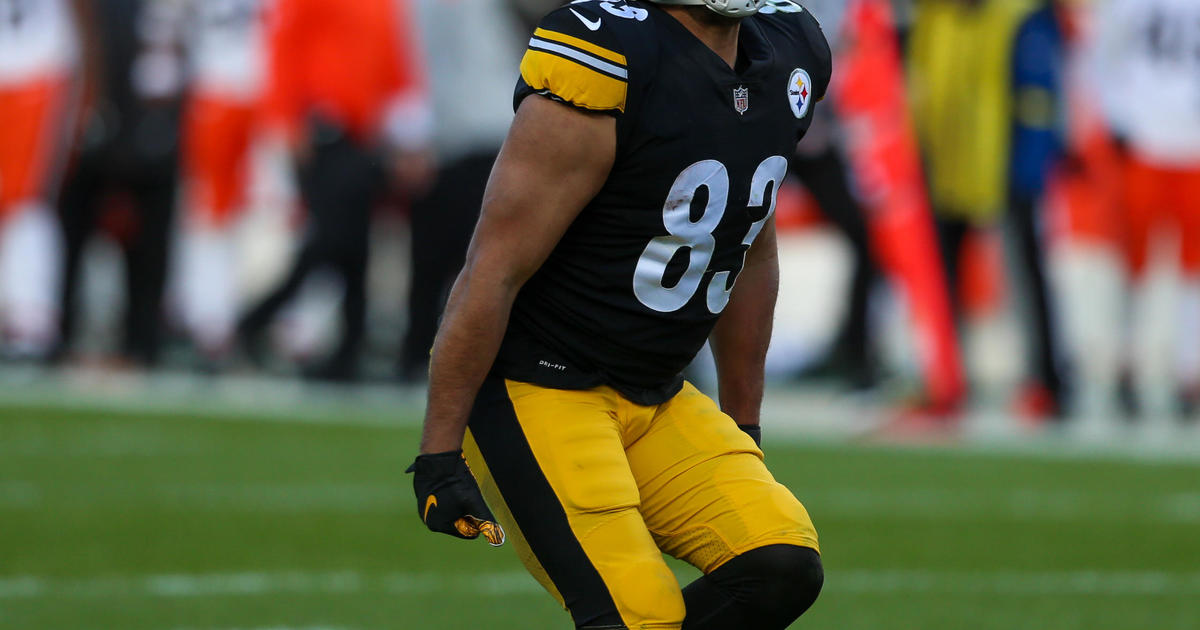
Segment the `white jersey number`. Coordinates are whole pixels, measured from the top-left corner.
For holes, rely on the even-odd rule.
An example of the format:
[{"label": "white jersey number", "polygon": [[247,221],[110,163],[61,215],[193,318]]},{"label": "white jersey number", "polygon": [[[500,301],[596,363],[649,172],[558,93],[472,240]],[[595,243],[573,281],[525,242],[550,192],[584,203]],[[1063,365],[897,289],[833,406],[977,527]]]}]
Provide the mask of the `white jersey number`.
[{"label": "white jersey number", "polygon": [[0,30],[5,29],[12,31],[19,31],[24,24],[33,8],[32,3],[37,0],[0,0]]},{"label": "white jersey number", "polygon": [[[652,239],[638,260],[633,277],[634,294],[642,304],[658,312],[674,312],[684,307],[698,291],[714,255],[716,240],[713,234],[727,210],[730,181],[727,168],[719,161],[703,160],[688,167],[678,176],[672,186],[663,209],[663,222],[669,234]],[[767,186],[773,184],[767,211],[763,218],[752,224],[742,242],[747,247],[751,245],[775,209],[779,184],[786,174],[787,160],[780,156],[771,156],[757,167],[751,182],[750,207],[764,206]],[[707,289],[707,307],[714,315],[722,312],[728,303],[733,286],[728,280],[735,270],[722,270],[714,274]],[[674,286],[665,285],[668,264],[677,253],[688,249],[688,266]],[[703,213],[695,222],[691,220],[691,204],[702,187],[707,190],[707,201]]]},{"label": "white jersey number", "polygon": [[1194,11],[1173,14],[1159,6],[1150,15],[1145,27],[1147,50],[1151,58],[1158,62],[1188,65],[1200,62],[1200,15]]}]

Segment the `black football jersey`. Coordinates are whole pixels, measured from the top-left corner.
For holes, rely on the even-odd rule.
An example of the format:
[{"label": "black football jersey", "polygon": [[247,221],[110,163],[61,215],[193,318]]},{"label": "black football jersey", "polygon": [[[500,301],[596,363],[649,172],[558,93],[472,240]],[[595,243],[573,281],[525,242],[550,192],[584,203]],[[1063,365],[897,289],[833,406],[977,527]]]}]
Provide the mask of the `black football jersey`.
[{"label": "black football jersey", "polygon": [[617,155],[609,177],[517,297],[495,369],[506,378],[562,389],[581,389],[607,384],[638,404],[659,404],[679,392],[681,373],[703,345],[726,304],[749,247],[774,210],[777,191],[787,171],[787,160],[812,120],[814,106],[823,96],[831,75],[830,47],[813,16],[789,0],[771,0],[756,16],[742,20],[737,65],[733,68],[675,19],[650,2],[583,0],[565,6],[545,16],[529,42],[515,96],[516,104],[536,94],[585,110],[611,113],[617,120]]}]

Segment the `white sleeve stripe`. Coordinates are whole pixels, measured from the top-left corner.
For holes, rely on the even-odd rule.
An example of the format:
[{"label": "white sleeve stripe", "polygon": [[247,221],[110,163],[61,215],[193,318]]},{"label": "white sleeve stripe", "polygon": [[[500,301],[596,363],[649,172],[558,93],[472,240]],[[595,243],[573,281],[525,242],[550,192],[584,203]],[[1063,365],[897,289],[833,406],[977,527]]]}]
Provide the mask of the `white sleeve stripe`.
[{"label": "white sleeve stripe", "polygon": [[536,38],[532,38],[529,43],[530,48],[550,52],[567,57],[605,73],[628,81],[628,73],[626,69],[575,49],[552,42]]}]

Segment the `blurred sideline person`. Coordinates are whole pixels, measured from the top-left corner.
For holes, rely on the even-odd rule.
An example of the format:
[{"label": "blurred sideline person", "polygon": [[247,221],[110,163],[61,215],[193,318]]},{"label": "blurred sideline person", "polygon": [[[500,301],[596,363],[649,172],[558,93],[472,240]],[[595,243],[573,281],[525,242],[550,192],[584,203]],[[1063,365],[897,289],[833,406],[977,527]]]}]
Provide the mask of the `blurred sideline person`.
[{"label": "blurred sideline person", "polygon": [[69,130],[69,110],[78,57],[76,25],[69,0],[0,0],[0,308],[3,314],[3,353],[12,358],[43,359],[52,349],[58,337],[57,328],[62,247],[61,232],[53,206]]},{"label": "blurred sideline person", "polygon": [[836,121],[830,106],[818,111],[812,128],[790,163],[790,173],[802,182],[814,199],[822,214],[846,239],[851,250],[853,268],[844,316],[837,330],[828,355],[809,375],[829,373],[843,378],[852,390],[871,388],[879,379],[875,343],[869,313],[871,291],[880,272],[873,258],[869,228],[864,211],[851,187],[851,174],[834,138]]},{"label": "blurred sideline person", "polygon": [[243,317],[238,330],[253,355],[267,326],[313,271],[329,267],[343,280],[341,339],[329,358],[305,369],[309,377],[336,381],[355,380],[366,326],[366,281],[370,216],[373,201],[388,174],[410,190],[417,190],[429,180],[431,167],[428,152],[432,124],[422,64],[408,3],[391,0],[277,0],[270,38],[269,84],[266,107],[271,133],[287,145],[296,162],[300,191],[308,211],[307,229],[292,267],[282,282]]},{"label": "blurred sideline person", "polygon": [[[800,181],[811,194],[822,214],[847,240],[854,261],[844,316],[836,332],[828,355],[815,369],[806,371],[808,375],[828,373],[844,378],[851,389],[866,389],[874,385],[879,379],[875,339],[869,316],[871,290],[879,276],[879,269],[873,257],[868,223],[864,210],[851,187],[852,175],[842,151],[839,121],[835,116],[836,102],[817,110],[813,124],[790,163],[789,172]],[[805,3],[822,24],[836,56],[845,7],[843,0],[818,0]]]},{"label": "blurred sideline person", "polygon": [[[788,163],[830,81],[831,51],[812,14],[786,0],[687,0],[693,6],[588,0],[561,7],[542,19],[521,62],[514,106],[517,113],[488,185],[482,214],[435,343],[421,452],[412,467],[419,516],[431,530],[463,537],[485,536],[495,545],[504,540],[487,505],[494,507],[530,572],[568,609],[576,628],[784,629],[811,606],[824,583],[816,532],[805,508],[765,467],[758,443],[764,368],[779,281],[773,208]],[[719,375],[720,407],[680,376],[708,339]],[[705,574],[681,590],[661,553],[690,562]]]},{"label": "blurred sideline person", "polygon": [[1010,76],[1014,34],[1031,3],[1019,0],[921,0],[916,3],[916,13],[910,39],[910,77],[915,120],[928,172],[931,199],[938,223],[939,237],[951,291],[961,311],[962,304],[960,265],[964,241],[977,229],[995,224],[1005,207],[1010,140]]},{"label": "blurred sideline person", "polygon": [[1058,302],[1071,368],[1070,415],[1076,431],[1104,427],[1113,416],[1121,370],[1120,350],[1126,300],[1122,290],[1126,240],[1123,197],[1124,159],[1110,130],[1100,101],[1110,85],[1094,78],[1096,10],[1088,3],[1074,3],[1070,11],[1071,44],[1067,49],[1064,89],[1066,115],[1065,158],[1048,186],[1052,235],[1063,254],[1056,267]]},{"label": "blurred sideline person", "polygon": [[182,219],[179,281],[180,303],[184,322],[206,365],[216,365],[229,352],[236,321],[237,297],[236,267],[237,259],[232,233],[246,205],[246,193],[251,173],[251,149],[258,133],[266,72],[266,23],[269,0],[194,0],[190,6],[189,38],[190,82],[185,111],[182,173],[184,211]]},{"label": "blurred sideline person", "polygon": [[436,179],[431,189],[412,204],[411,281],[408,303],[408,328],[400,360],[400,376],[405,381],[423,381],[428,373],[429,353],[449,290],[463,262],[491,169],[512,119],[511,101],[511,70],[518,65],[525,35],[508,0],[420,0],[416,1],[426,53],[435,118],[434,146],[437,165]]},{"label": "blurred sideline person", "polygon": [[912,323],[912,366],[920,369],[921,382],[889,424],[897,430],[938,431],[952,427],[965,398],[966,388],[950,295],[946,284],[910,105],[895,18],[888,0],[855,0],[847,5],[842,29],[846,33],[838,54],[839,78],[835,92],[846,159],[856,175],[856,186],[867,215],[877,261],[886,271]]},{"label": "blurred sideline person", "polygon": [[1023,286],[1029,334],[1029,378],[1018,400],[1018,409],[1031,418],[1061,418],[1065,410],[1067,392],[1061,355],[1061,339],[1058,333],[1047,274],[1044,205],[1049,179],[1061,163],[1064,151],[1065,119],[1064,73],[1070,8],[1058,0],[1043,0],[1042,5],[1024,19],[1018,29],[1013,46],[1012,79],[1012,146],[1009,170],[1008,226],[1014,241],[1016,258],[1014,267]]},{"label": "blurred sideline person", "polygon": [[[1093,79],[1104,82],[1120,77],[1120,94],[1100,90],[1109,124],[1125,149],[1126,259],[1138,307],[1145,305],[1145,272],[1150,253],[1165,231],[1178,236],[1181,283],[1174,329],[1157,328],[1135,344],[1132,313],[1125,332],[1126,360],[1131,362],[1144,352],[1174,360],[1173,373],[1160,373],[1152,368],[1158,361],[1143,361],[1142,369],[1134,373],[1136,395],[1149,415],[1166,416],[1172,412],[1171,392],[1159,386],[1167,382],[1178,388],[1184,408],[1192,408],[1200,398],[1200,0],[1113,0],[1100,4]],[[1136,401],[1126,406],[1137,409]]]},{"label": "blurred sideline person", "polygon": [[[983,231],[999,225],[1010,203],[1019,204],[1010,218],[1022,257],[1016,268],[1026,277],[1035,314],[1034,365],[1034,376],[1046,389],[1060,389],[1050,336],[1041,261],[1041,246],[1036,236],[1030,190],[1014,190],[1012,165],[1014,157],[1014,142],[1021,142],[1020,150],[1029,150],[1031,140],[1024,127],[1014,128],[1014,114],[1020,114],[1017,99],[1033,94],[1031,86],[1014,83],[1014,68],[1022,75],[1016,81],[1029,83],[1044,80],[1023,67],[1016,47],[1019,31],[1036,7],[1032,0],[921,0],[916,3],[913,26],[909,37],[911,90],[915,123],[926,167],[947,282],[960,322],[973,296],[989,298],[988,273],[971,275],[964,268],[970,253],[984,253]],[[1039,415],[1056,411],[1056,400],[1042,403]],[[1021,50],[1022,55],[1037,53],[1033,50]]]},{"label": "blurred sideline person", "polygon": [[120,352],[123,357],[145,367],[158,363],[162,333],[162,306],[176,193],[181,103],[185,79],[182,34],[183,4],[173,0],[88,0],[86,29],[89,46],[85,53],[87,73],[82,115],[82,129],[61,195],[60,206],[66,249],[63,285],[60,357],[69,349],[75,335],[82,256],[89,237],[101,227],[120,244],[125,258],[126,303]]}]

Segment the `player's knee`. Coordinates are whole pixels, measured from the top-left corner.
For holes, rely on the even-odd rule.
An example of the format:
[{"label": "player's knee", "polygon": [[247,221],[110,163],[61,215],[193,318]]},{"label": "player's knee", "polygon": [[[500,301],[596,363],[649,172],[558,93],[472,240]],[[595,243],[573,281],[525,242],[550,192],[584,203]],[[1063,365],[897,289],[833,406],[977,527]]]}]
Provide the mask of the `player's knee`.
[{"label": "player's knee", "polygon": [[773,545],[748,552],[748,566],[759,574],[761,583],[758,593],[758,601],[755,607],[767,614],[770,618],[779,620],[786,625],[800,616],[815,602],[822,588],[824,579],[823,568],[819,554],[814,549],[791,545]]},{"label": "player's knee", "polygon": [[678,582],[673,573],[658,558],[653,561],[634,561],[625,563],[619,569],[613,568],[608,581],[610,592],[625,628],[629,630],[666,630],[681,627],[686,612],[684,601]]},{"label": "player's knee", "polygon": [[804,613],[816,601],[825,580],[820,555],[811,548],[782,544],[763,547],[744,553],[708,576],[725,590],[761,628],[784,628]]}]

